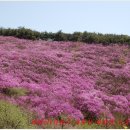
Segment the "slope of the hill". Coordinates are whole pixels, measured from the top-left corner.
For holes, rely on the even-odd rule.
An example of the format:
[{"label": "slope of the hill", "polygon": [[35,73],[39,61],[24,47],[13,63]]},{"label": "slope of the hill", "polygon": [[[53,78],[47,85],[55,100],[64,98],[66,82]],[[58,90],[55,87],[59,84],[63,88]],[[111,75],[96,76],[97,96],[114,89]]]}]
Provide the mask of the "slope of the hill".
[{"label": "slope of the hill", "polygon": [[[56,117],[62,114],[66,114],[72,117],[77,119],[90,118],[94,119],[99,117],[99,118],[104,116],[110,118],[114,118],[117,114],[129,119],[130,111],[130,47],[123,45],[125,46],[114,45],[108,46],[89,44],[66,42],[59,42],[35,41],[24,40],[11,37],[2,37],[1,35],[0,40],[0,97],[11,101],[24,107],[32,111],[37,113],[39,117],[45,118],[52,117]],[[21,96],[17,96],[17,98],[13,96],[9,96],[4,93],[5,88],[11,88],[24,88],[28,90],[28,94]]]}]

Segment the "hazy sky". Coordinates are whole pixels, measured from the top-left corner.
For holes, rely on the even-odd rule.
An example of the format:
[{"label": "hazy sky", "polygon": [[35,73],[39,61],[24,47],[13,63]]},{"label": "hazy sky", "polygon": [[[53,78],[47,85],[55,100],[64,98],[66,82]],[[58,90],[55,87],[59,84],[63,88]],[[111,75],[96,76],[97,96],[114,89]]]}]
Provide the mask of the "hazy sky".
[{"label": "hazy sky", "polygon": [[62,2],[10,2],[2,2],[1,0],[0,5],[0,25],[1,27],[5,27],[18,28],[16,27],[22,26],[36,30],[41,31],[48,31],[55,32],[59,30],[61,30],[64,32],[85,31],[92,32],[111,33],[122,34],[126,34],[130,35],[130,1],[118,2],[120,1],[114,2],[110,1],[104,2],[92,2],[88,1],[84,2],[68,2],[70,1]]}]

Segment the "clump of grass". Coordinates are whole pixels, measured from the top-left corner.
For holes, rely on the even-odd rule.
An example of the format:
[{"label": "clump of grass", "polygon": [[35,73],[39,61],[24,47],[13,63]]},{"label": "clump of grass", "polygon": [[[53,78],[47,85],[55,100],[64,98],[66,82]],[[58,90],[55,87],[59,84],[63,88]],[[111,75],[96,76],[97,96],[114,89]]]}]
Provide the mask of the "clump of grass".
[{"label": "clump of grass", "polygon": [[19,44],[15,46],[19,49],[26,49],[26,46],[24,46]]},{"label": "clump of grass", "polygon": [[102,129],[105,128],[101,125],[94,123],[90,124],[86,123],[82,124],[81,124],[74,126],[78,129]]},{"label": "clump of grass", "polygon": [[124,55],[127,56],[129,51],[129,48],[127,48],[123,50]]},{"label": "clump of grass", "polygon": [[121,65],[127,64],[126,63],[125,57],[120,57],[119,62]]},{"label": "clump of grass", "polygon": [[17,106],[10,103],[6,101],[2,100],[0,100],[0,129],[19,129],[23,128],[21,129],[28,128],[35,128],[31,125],[32,115],[29,113],[28,113]]},{"label": "clump of grass", "polygon": [[71,50],[74,51],[80,51],[80,49],[82,45],[81,43],[75,43],[77,44],[71,45]]},{"label": "clump of grass", "polygon": [[14,87],[10,88],[3,88],[3,90],[2,90],[4,94],[6,94],[8,96],[13,96],[17,97],[20,96],[24,96],[28,94],[28,90],[27,90],[24,88],[19,88]]},{"label": "clump of grass", "polygon": [[40,74],[44,74],[43,73],[47,75],[49,79],[50,79],[57,75],[56,72],[56,70],[54,68],[50,67],[40,67],[42,68],[37,68],[36,73]]}]

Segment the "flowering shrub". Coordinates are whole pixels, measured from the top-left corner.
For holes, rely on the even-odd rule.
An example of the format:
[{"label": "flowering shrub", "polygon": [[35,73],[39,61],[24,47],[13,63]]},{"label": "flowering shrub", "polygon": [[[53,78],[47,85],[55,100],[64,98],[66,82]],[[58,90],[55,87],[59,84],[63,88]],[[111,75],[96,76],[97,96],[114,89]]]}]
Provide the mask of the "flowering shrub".
[{"label": "flowering shrub", "polygon": [[[130,115],[130,48],[126,45],[111,45],[107,46],[90,44],[89,45],[81,43],[80,44],[71,42],[59,42],[37,41],[25,40],[19,39],[12,37],[2,37],[1,35],[0,40],[1,41],[0,48],[0,97],[11,101],[28,109],[37,114],[38,118],[42,118],[57,117],[62,114],[67,114],[73,118],[78,119],[88,119],[88,117],[93,119],[102,118],[101,115],[105,115],[105,117],[110,118],[115,118],[114,113],[118,112],[119,113],[127,118],[130,118],[128,115]],[[19,96],[16,98],[12,96],[11,98],[7,95],[1,92],[3,88],[13,88],[17,88],[21,87],[29,91],[27,94]],[[124,59],[119,59],[123,54]],[[127,49],[127,54],[125,53]]]}]

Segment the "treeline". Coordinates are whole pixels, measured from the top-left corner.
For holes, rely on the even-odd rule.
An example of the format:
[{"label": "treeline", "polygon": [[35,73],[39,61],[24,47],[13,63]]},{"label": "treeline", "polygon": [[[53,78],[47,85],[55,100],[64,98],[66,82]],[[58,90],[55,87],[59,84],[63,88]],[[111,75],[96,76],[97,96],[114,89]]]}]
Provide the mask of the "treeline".
[{"label": "treeline", "polygon": [[72,34],[67,33],[63,33],[61,30],[55,33],[49,32],[40,32],[29,29],[22,27],[20,27],[16,29],[7,28],[7,29],[4,28],[0,28],[0,35],[5,36],[14,36],[20,38],[35,40],[40,40],[38,39],[44,40],[61,41],[72,41],[77,42],[94,43],[102,43],[107,45],[108,44],[115,43],[126,44],[130,44],[130,36],[126,35],[122,35],[108,34],[94,33],[86,32],[86,31],[82,33],[83,32],[75,32]]}]

